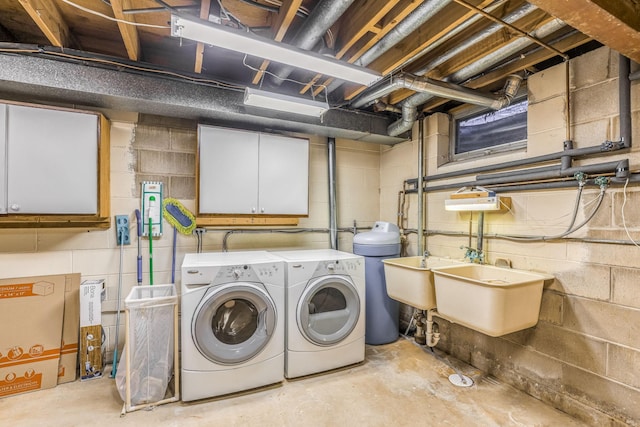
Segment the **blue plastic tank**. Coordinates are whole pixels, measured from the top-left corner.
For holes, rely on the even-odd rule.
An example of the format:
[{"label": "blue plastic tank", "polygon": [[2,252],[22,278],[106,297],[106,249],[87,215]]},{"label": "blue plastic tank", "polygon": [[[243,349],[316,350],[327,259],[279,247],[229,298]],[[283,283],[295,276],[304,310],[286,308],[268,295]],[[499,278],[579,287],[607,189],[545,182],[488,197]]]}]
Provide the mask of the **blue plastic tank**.
[{"label": "blue plastic tank", "polygon": [[379,221],[374,224],[372,231],[359,233],[354,236],[353,249],[354,254],[361,255],[365,257],[365,268],[366,306],[365,312],[366,322],[365,343],[373,345],[377,345],[389,343],[396,341],[399,335],[399,303],[388,296],[382,260],[387,258],[398,257],[401,249],[399,229],[395,224]]}]

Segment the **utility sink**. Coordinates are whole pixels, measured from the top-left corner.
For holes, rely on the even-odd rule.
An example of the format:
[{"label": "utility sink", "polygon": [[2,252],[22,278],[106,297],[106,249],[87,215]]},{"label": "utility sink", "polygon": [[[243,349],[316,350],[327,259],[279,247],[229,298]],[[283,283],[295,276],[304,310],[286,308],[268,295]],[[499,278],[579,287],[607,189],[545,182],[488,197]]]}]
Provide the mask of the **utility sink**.
[{"label": "utility sink", "polygon": [[538,320],[544,281],[553,279],[553,276],[534,272],[485,265],[467,264],[442,267],[433,270],[438,314],[444,318],[491,336],[499,336],[535,326]]},{"label": "utility sink", "polygon": [[446,258],[436,257],[430,256],[425,258],[421,256],[414,256],[410,257],[392,258],[383,259],[387,293],[391,298],[419,309],[426,310],[432,309],[436,307],[436,301],[434,283],[434,277],[431,269],[434,268],[463,264],[463,261],[459,261]]}]

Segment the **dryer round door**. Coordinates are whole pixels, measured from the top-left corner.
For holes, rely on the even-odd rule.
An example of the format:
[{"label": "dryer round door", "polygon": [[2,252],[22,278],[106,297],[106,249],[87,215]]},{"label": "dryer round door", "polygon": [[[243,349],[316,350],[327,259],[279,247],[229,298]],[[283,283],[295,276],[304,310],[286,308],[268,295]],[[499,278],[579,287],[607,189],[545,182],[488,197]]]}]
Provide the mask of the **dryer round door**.
[{"label": "dryer round door", "polygon": [[265,290],[260,287],[250,283],[233,283],[210,289],[204,296],[195,311],[192,322],[192,335],[194,343],[202,355],[213,362],[229,365],[242,363],[256,356],[267,345],[273,334],[276,324],[276,310],[274,302]]},{"label": "dryer round door", "polygon": [[347,338],[356,326],[360,315],[360,299],[354,284],[344,276],[330,275],[320,277],[309,282],[298,302],[297,313],[297,321],[299,329],[308,341],[314,344],[322,346],[328,346],[336,344]]}]

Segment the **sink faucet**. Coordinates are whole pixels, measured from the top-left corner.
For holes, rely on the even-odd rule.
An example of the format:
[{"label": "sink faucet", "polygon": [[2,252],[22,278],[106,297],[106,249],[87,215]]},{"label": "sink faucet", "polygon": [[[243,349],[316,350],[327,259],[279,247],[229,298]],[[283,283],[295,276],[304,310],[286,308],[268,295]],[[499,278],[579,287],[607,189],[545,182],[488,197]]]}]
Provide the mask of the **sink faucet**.
[{"label": "sink faucet", "polygon": [[466,252],[464,258],[466,259],[468,258],[470,262],[475,263],[484,264],[484,255],[483,251],[479,249],[475,249],[467,246],[461,246],[461,249],[466,249]]}]

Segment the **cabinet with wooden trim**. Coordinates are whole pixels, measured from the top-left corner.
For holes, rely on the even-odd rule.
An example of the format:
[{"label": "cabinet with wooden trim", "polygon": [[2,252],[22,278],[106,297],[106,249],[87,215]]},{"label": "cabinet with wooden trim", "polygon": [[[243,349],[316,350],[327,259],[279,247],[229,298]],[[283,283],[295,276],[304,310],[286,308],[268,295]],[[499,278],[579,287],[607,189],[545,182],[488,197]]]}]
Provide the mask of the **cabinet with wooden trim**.
[{"label": "cabinet with wooden trim", "polygon": [[230,223],[244,225],[289,224],[297,222],[297,217],[308,215],[308,206],[309,140],[278,135],[200,125],[198,132],[199,137],[198,166],[198,223],[204,225],[225,225]]},{"label": "cabinet with wooden trim", "polygon": [[75,227],[108,228],[110,224],[109,211],[109,123],[102,113],[3,101],[0,105],[0,227],[8,228],[37,227]]}]

